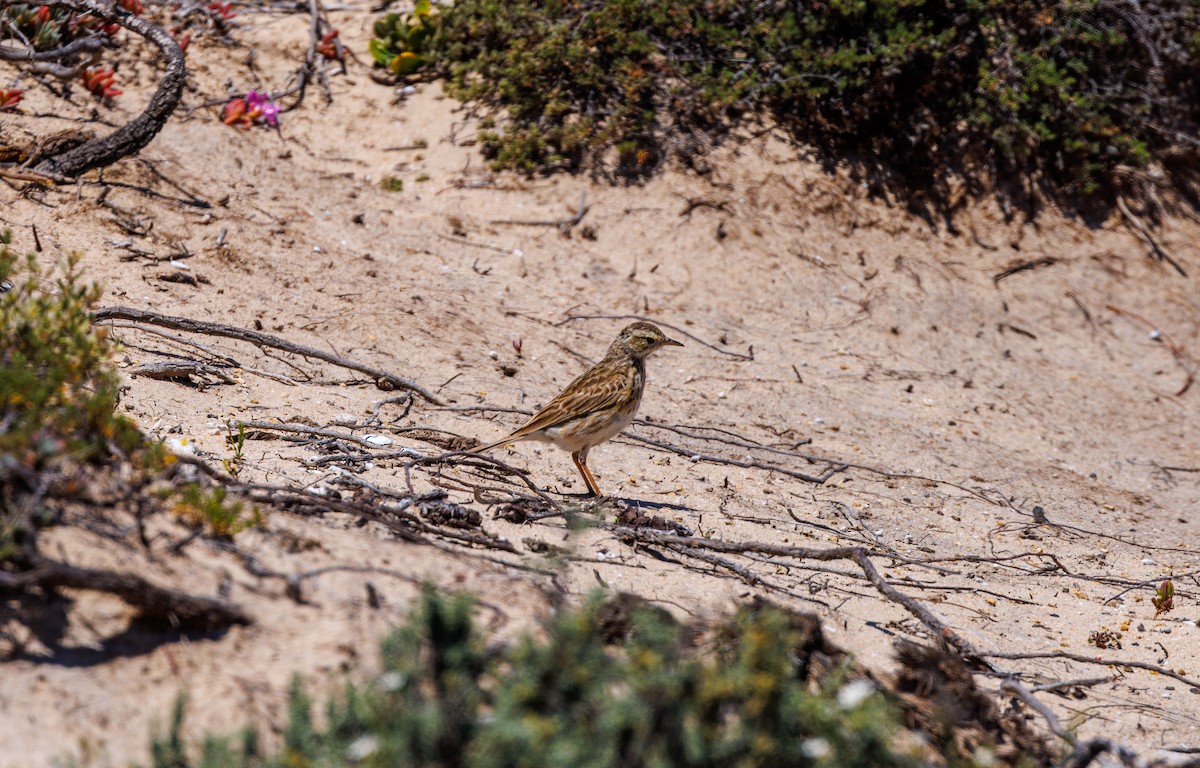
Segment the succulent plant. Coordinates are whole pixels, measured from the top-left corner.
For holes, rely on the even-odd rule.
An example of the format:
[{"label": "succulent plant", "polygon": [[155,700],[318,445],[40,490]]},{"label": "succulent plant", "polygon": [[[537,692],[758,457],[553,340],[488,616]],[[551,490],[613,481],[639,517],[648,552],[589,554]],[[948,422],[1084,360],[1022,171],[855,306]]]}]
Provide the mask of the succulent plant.
[{"label": "succulent plant", "polygon": [[375,36],[368,45],[369,52],[379,66],[386,68],[396,75],[403,76],[414,73],[428,62],[427,47],[435,28],[430,0],[418,0],[412,13],[404,14],[390,13],[375,22],[374,29]]}]

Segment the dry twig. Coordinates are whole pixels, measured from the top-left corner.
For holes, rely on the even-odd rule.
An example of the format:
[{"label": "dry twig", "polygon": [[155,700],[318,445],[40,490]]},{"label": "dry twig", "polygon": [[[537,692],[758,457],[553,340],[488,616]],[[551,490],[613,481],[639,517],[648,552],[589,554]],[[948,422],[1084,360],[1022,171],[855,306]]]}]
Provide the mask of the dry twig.
[{"label": "dry twig", "polygon": [[368,366],[319,349],[302,345],[277,337],[256,331],[233,326],[159,314],[155,312],[126,307],[106,307],[93,312],[93,321],[100,322],[111,319],[119,319],[160,326],[182,331],[232,338],[248,342],[260,347],[268,347],[319,360],[366,374],[372,378],[380,389],[406,389],[437,405],[445,405],[443,400],[415,381]]},{"label": "dry twig", "polygon": [[586,203],[586,191],[581,194],[579,206],[574,216],[565,219],[545,220],[492,220],[488,223],[500,225],[547,226],[553,226],[558,228],[564,233],[580,223],[589,209]]},{"label": "dry twig", "polygon": [[1116,198],[1117,207],[1133,231],[1149,250],[1152,256],[1156,261],[1169,263],[1181,276],[1187,277],[1187,273],[1175,258],[1161,246],[1156,241],[1146,226],[1128,207],[1119,194]]},{"label": "dry twig", "polygon": [[1197,372],[1190,364],[1190,358],[1181,346],[1157,326],[1138,314],[1111,305],[1106,305],[1106,309],[1120,316],[1134,321],[1145,327],[1154,338],[1161,340],[1171,353],[1178,365],[1184,370],[1186,377],[1183,385],[1175,394],[1176,398],[1185,394],[1194,382]]}]

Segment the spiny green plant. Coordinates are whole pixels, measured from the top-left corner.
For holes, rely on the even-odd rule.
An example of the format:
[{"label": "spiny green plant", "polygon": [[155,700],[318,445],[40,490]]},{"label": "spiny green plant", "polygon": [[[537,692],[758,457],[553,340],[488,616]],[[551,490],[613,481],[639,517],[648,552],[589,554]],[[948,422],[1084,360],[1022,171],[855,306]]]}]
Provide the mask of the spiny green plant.
[{"label": "spiny green plant", "polygon": [[413,11],[405,14],[389,13],[374,23],[374,36],[368,45],[368,50],[376,64],[389,70],[395,75],[404,76],[412,74],[428,63],[428,42],[434,31],[435,25],[430,0],[418,0]]},{"label": "spiny green plant", "polygon": [[254,506],[247,511],[245,502],[230,498],[227,489],[221,486],[203,487],[196,483],[189,483],[177,488],[168,488],[164,494],[175,499],[174,508],[175,514],[190,525],[202,527],[207,535],[221,539],[232,539],[238,534],[261,524],[263,514]]},{"label": "spiny green plant", "polygon": [[[804,635],[785,612],[769,608],[741,611],[719,635],[720,642],[697,647],[696,636],[659,610],[636,604],[615,620],[612,604],[596,598],[579,608],[560,612],[542,631],[501,649],[487,649],[473,619],[474,603],[465,596],[443,597],[427,589],[408,624],[383,642],[383,674],[365,686],[351,686],[329,702],[322,727],[315,724],[311,703],[298,684],[293,684],[282,749],[265,756],[251,737],[210,743],[198,764],[208,768],[262,766],[428,766],[474,768],[509,766],[758,766],[915,766],[920,763],[897,746],[901,728],[895,707],[864,680],[854,681],[850,697],[844,672],[822,682],[808,679]],[[158,756],[176,758],[177,751],[155,748],[155,768],[183,768]],[[176,744],[181,721],[158,744]]]},{"label": "spiny green plant", "polygon": [[98,287],[84,282],[79,272],[79,256],[69,256],[56,279],[50,279],[32,254],[23,258],[11,251],[12,231],[0,232],[0,284],[8,289],[0,293],[0,448],[0,563],[15,556],[34,529],[48,523],[50,513],[35,502],[51,488],[56,495],[71,495],[81,490],[78,467],[119,457],[134,458],[143,467],[161,467],[166,459],[163,452],[148,445],[133,422],[115,412],[119,394],[119,380],[109,361],[111,351],[104,331],[93,326],[89,312],[100,293]]},{"label": "spiny green plant", "polygon": [[49,281],[32,254],[22,259],[10,250],[11,232],[6,230],[0,240],[0,281],[14,286],[0,297],[0,384],[0,456],[32,469],[49,456],[65,454],[82,463],[117,451],[128,454],[141,445],[141,436],[132,421],[114,413],[119,395],[119,379],[108,362],[110,351],[104,330],[93,326],[89,312],[100,293],[98,286],[82,282],[77,254],[68,257],[59,278]]},{"label": "spiny green plant", "polygon": [[246,436],[245,423],[238,422],[235,434],[232,422],[227,422],[226,442],[233,449],[232,457],[223,460],[222,464],[229,475],[235,478],[239,475],[245,459],[245,444]]}]

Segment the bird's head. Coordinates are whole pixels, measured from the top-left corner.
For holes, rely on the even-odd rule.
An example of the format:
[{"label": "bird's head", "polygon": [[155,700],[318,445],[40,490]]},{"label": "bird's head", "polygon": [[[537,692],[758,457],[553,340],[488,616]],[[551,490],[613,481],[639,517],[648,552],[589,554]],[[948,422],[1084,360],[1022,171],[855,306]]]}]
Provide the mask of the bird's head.
[{"label": "bird's head", "polygon": [[635,358],[642,359],[657,349],[663,346],[684,346],[682,343],[668,337],[655,325],[645,322],[635,322],[625,327],[619,334],[617,341],[629,350]]}]

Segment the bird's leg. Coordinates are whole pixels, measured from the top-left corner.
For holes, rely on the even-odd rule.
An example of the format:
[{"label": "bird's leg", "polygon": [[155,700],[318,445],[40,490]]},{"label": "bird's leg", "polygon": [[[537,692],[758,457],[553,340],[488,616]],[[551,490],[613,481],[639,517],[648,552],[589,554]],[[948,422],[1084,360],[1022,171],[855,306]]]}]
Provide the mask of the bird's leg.
[{"label": "bird's leg", "polygon": [[599,497],[603,495],[599,489],[595,479],[586,464],[586,458],[584,452],[573,452],[570,456],[583,477],[592,495]]}]

